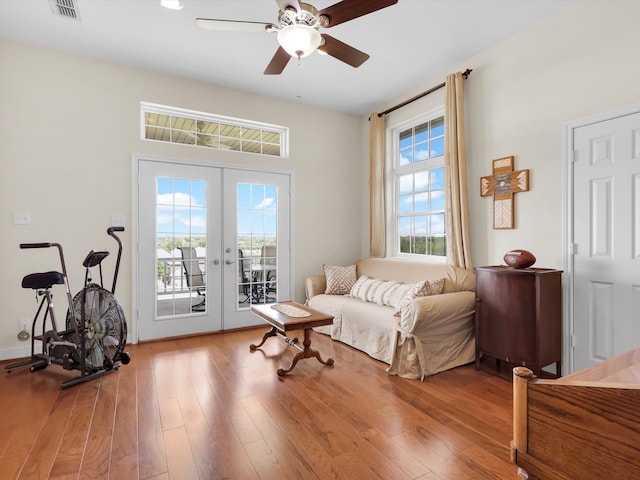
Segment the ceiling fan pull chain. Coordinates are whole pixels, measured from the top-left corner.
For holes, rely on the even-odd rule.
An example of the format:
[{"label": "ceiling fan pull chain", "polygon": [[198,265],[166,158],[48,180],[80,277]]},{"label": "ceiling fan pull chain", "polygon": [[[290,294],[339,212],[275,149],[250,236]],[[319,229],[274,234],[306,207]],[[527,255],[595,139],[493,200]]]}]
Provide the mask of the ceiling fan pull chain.
[{"label": "ceiling fan pull chain", "polygon": [[297,83],[298,81],[297,89],[297,93],[296,97],[299,100],[303,99],[302,98],[302,91],[301,72],[301,68],[302,70],[301,63],[301,59],[299,55],[298,60],[298,76]]}]

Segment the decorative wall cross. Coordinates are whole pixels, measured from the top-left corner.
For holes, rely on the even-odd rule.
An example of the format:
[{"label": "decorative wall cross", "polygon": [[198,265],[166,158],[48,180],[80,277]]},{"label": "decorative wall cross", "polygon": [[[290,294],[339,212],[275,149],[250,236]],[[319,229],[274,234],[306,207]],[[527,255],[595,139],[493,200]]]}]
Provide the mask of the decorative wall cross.
[{"label": "decorative wall cross", "polygon": [[481,196],[494,196],[494,229],[513,229],[515,224],[514,193],[529,191],[529,169],[524,170],[514,171],[514,156],[507,157],[493,160],[493,175],[480,178],[480,192]]}]

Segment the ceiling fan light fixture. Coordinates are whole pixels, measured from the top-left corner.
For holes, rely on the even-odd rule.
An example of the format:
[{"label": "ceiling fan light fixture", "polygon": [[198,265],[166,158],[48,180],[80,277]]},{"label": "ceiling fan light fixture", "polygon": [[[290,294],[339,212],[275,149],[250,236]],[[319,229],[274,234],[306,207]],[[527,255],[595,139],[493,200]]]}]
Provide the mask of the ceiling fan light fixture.
[{"label": "ceiling fan light fixture", "polygon": [[278,41],[280,45],[290,55],[294,57],[304,57],[310,54],[320,46],[322,39],[320,34],[315,28],[305,25],[296,24],[286,26],[280,29],[278,33]]},{"label": "ceiling fan light fixture", "polygon": [[182,0],[160,0],[160,2],[161,6],[172,10],[180,10],[184,7]]}]

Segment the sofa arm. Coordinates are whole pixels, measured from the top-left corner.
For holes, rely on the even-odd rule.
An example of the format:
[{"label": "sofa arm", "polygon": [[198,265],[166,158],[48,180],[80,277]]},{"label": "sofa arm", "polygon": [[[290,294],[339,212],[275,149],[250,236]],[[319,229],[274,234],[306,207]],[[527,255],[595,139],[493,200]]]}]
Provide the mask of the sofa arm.
[{"label": "sofa arm", "polygon": [[465,291],[459,291],[450,293],[416,298],[413,302],[402,310],[400,324],[402,331],[413,334],[418,333],[417,331],[425,328],[432,329],[445,325],[455,320],[469,316],[474,313],[475,305],[475,292]]},{"label": "sofa arm", "polygon": [[324,294],[326,290],[326,279],[325,275],[310,275],[305,280],[305,289],[306,299],[307,303],[314,296],[320,294]]}]

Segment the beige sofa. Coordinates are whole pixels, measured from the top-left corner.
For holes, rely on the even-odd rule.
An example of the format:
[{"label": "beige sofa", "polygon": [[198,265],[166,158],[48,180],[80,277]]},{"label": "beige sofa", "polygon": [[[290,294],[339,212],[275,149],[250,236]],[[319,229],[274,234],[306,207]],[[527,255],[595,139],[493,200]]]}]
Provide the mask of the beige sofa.
[{"label": "beige sofa", "polygon": [[472,362],[475,356],[475,344],[474,331],[475,279],[472,271],[441,264],[431,264],[393,259],[371,258],[356,262],[356,276],[404,283],[415,283],[425,280],[445,279],[443,292],[438,295],[418,297],[401,310],[399,316],[394,316],[394,308],[347,295],[326,295],[326,277],[322,275],[309,276],[305,282],[307,304],[315,309],[334,316],[334,325],[313,329],[364,352],[376,359],[389,364],[388,373],[408,378],[417,379]]}]

